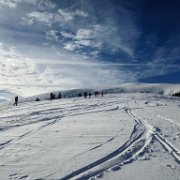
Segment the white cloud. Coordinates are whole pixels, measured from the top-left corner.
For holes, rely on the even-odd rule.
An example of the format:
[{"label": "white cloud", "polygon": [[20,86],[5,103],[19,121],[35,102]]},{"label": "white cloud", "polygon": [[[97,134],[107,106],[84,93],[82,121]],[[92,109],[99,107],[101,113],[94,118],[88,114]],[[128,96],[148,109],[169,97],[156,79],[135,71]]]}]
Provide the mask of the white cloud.
[{"label": "white cloud", "polygon": [[68,12],[62,9],[59,9],[58,12],[60,16],[65,22],[72,21],[74,17],[72,13],[70,12]]},{"label": "white cloud", "polygon": [[95,36],[95,32],[93,30],[89,29],[79,29],[76,33],[75,39],[76,38],[78,40],[87,39],[91,39]]},{"label": "white cloud", "polygon": [[41,0],[37,2],[37,4],[38,10],[43,11],[53,9],[56,7],[56,3],[55,5],[52,1],[46,0]]},{"label": "white cloud", "polygon": [[66,38],[70,38],[76,40],[76,41],[81,40],[86,40],[93,39],[95,36],[96,32],[91,29],[86,29],[80,28],[82,29],[78,29],[76,33],[77,34],[73,34],[69,32],[63,32],[65,31],[60,32],[62,36]]},{"label": "white cloud", "polygon": [[93,57],[97,57],[100,52],[101,51],[96,50],[94,51],[93,51],[89,54]]},{"label": "white cloud", "polygon": [[[35,20],[43,23],[48,23],[46,24],[50,25],[54,17],[52,13],[45,12],[41,12],[37,11],[36,12],[32,12],[27,15],[28,18],[27,21],[28,24],[32,25],[32,24]],[[24,20],[26,20],[25,18]]]},{"label": "white cloud", "polygon": [[13,0],[0,0],[0,4],[3,5],[8,6],[10,8],[16,8],[17,5],[16,2],[11,1]]},{"label": "white cloud", "polygon": [[80,45],[76,44],[73,42],[66,42],[64,45],[64,49],[71,51],[75,51],[75,50],[80,48]]},{"label": "white cloud", "polygon": [[78,44],[84,46],[92,46],[92,41],[90,40],[79,40],[81,41],[76,41],[73,43]]},{"label": "white cloud", "polygon": [[[99,49],[103,49],[104,51],[108,50],[108,52],[114,54],[117,52],[123,52],[133,58],[136,45],[136,40],[139,36],[140,32],[139,32],[137,27],[134,22],[132,16],[129,11],[123,8],[119,14],[124,18],[117,26],[116,23],[112,17],[109,19],[107,24],[99,22],[93,21],[91,23],[91,19],[96,19],[97,17],[93,18],[94,16],[93,14],[89,14],[90,10],[88,13],[82,10],[77,9],[75,10],[63,9],[61,8],[56,11],[49,11],[44,12],[40,11],[34,11],[30,13],[23,19],[25,23],[32,26],[35,22],[39,22],[45,24],[43,25],[51,26],[53,31],[57,32],[49,38],[49,32],[46,33],[49,39],[53,40],[53,36],[56,43],[59,40],[60,43],[62,37],[66,38],[68,42],[64,42],[64,49],[72,51],[86,47],[90,47]],[[87,18],[87,23],[89,19],[89,23],[78,24],[78,20],[77,18],[81,19],[83,18]],[[74,27],[74,29],[70,28],[69,32],[63,29],[68,29],[70,27]],[[63,30],[61,31],[56,27],[61,27]]]},{"label": "white cloud", "polygon": [[43,9],[47,10],[47,8],[54,8],[55,6],[56,5],[52,4],[48,1],[43,2],[43,5],[41,2],[40,4],[41,0],[38,5],[39,6],[38,11],[34,11],[27,14],[26,17],[23,17],[23,22],[27,23],[28,25],[32,25],[34,22],[35,21],[46,24],[49,26],[50,26],[55,23],[68,23],[72,21],[76,16],[83,17],[87,17],[87,14],[85,12],[78,10],[77,10],[74,12],[67,11],[62,9],[60,9],[56,12],[43,11],[39,11],[39,9]]},{"label": "white cloud", "polygon": [[61,36],[65,38],[66,38],[67,41],[64,44],[64,49],[71,51],[76,51],[74,50],[80,49],[86,47],[90,47],[100,49],[102,46],[102,42],[97,40],[95,37],[99,35],[95,34],[97,33],[97,31],[93,31],[93,29],[80,29],[74,34],[73,34],[70,32],[64,32],[66,31],[59,32],[54,30],[50,30],[47,32],[46,33],[46,39],[49,40],[53,40],[57,42],[60,41],[61,37]]},{"label": "white cloud", "polygon": [[84,17],[84,18],[89,16],[88,13],[80,10],[76,10],[73,14],[74,15],[82,17]]},{"label": "white cloud", "polygon": [[81,39],[83,40],[75,41],[74,40],[74,44],[80,45],[88,47],[96,48],[100,49],[101,47],[101,42],[96,42],[92,40]]},{"label": "white cloud", "polygon": [[54,30],[50,30],[46,32],[46,39],[49,40],[53,40],[58,41],[59,39],[58,32]]},{"label": "white cloud", "polygon": [[77,41],[69,41],[65,43],[64,44],[64,49],[71,51],[76,51],[74,50],[83,49],[81,48],[85,47],[100,48],[101,47],[101,43],[96,42],[89,40],[81,40]]},{"label": "white cloud", "polygon": [[[67,32],[65,32],[63,31],[59,33],[64,37],[68,39],[68,42],[64,43],[64,49],[71,50],[69,51],[74,51],[78,49],[80,49],[84,47],[90,47],[100,49],[102,47],[102,43],[104,42],[98,41],[99,40],[95,37],[98,37],[99,30],[96,29],[96,27],[92,29],[84,29],[82,28],[77,30],[76,34],[74,34]],[[71,42],[70,40],[71,38]]]},{"label": "white cloud", "polygon": [[59,9],[58,12],[65,22],[68,22],[73,20],[76,16],[85,18],[89,16],[88,15],[86,12],[80,10],[72,11],[68,11],[63,9]]},{"label": "white cloud", "polygon": [[[4,49],[0,56],[2,64],[0,71],[0,79],[3,85],[4,84],[8,83],[10,88],[11,85],[17,88],[17,81],[18,83],[19,90],[23,91],[26,85],[31,86],[35,89],[40,89],[40,86],[55,87],[59,88],[61,85],[65,88],[96,85],[100,85],[106,82],[109,84],[117,82],[121,82],[132,77],[126,76],[129,73],[116,71],[118,67],[114,66],[113,67],[103,66],[99,63],[94,63],[91,57],[97,57],[101,54],[101,50],[109,52],[111,51],[118,52],[120,50],[132,56],[137,29],[131,21],[129,17],[124,19],[119,30],[115,23],[111,23],[112,16],[109,16],[107,23],[103,22],[101,23],[98,18],[90,11],[87,12],[76,9],[78,10],[68,10],[74,8],[69,6],[69,9],[57,9],[54,4],[48,5],[48,3],[55,1],[27,0],[31,5],[25,6],[21,9],[16,9],[23,11],[14,15],[16,21],[14,21],[11,14],[7,17],[5,12],[3,18],[11,19],[10,20],[9,24],[13,24],[15,28],[19,25],[16,19],[24,17],[25,13],[27,13],[23,21],[32,27],[18,27],[15,32],[5,29],[6,33],[6,37],[13,36],[15,45],[20,46],[21,43],[22,53],[24,49],[22,47],[24,44],[19,42],[19,37],[20,37],[27,42],[27,46],[31,55],[31,58],[38,54],[40,56],[45,53],[41,58],[43,59],[47,54],[47,63],[42,65],[41,60],[28,59],[19,55],[11,48],[10,52]],[[56,53],[58,54],[57,66],[53,66],[54,60],[50,57],[54,53],[54,49],[49,49],[56,44],[60,45]],[[14,2],[14,7],[16,7],[20,0],[0,0],[1,3],[10,3]],[[38,43],[43,44],[44,49],[39,52],[40,46],[31,51],[31,46]],[[82,57],[82,53],[90,58],[87,64]],[[116,76],[120,76],[121,80],[117,81]],[[126,23],[130,23],[133,25],[127,27]],[[3,70],[3,65],[7,70],[8,71]],[[10,75],[8,82],[7,75]],[[34,6],[39,2],[40,2],[38,6]],[[100,16],[103,20],[104,15]],[[16,39],[14,35],[18,35]],[[79,52],[80,56],[76,56]],[[95,65],[92,67],[92,62]],[[46,33],[46,40],[45,37],[45,31]],[[21,1],[25,3],[25,0]],[[27,31],[23,31],[25,28]]]},{"label": "white cloud", "polygon": [[36,6],[38,9],[39,10],[44,10],[53,9],[57,6],[55,4],[48,0],[0,0],[0,4],[3,5],[8,6],[10,8],[15,8],[19,5],[17,4],[28,4]]},{"label": "white cloud", "polygon": [[65,32],[63,31],[59,33],[61,34],[61,35],[66,38],[74,39],[75,36],[71,33],[69,32]]},{"label": "white cloud", "polygon": [[[17,53],[16,48],[11,48],[0,42],[0,83],[2,87],[14,92],[24,96],[30,95],[58,90],[76,88],[92,87],[101,86],[106,82],[106,85],[112,85],[118,82],[116,78],[117,73],[115,69],[109,69],[108,66],[100,64],[99,63],[88,59],[82,56],[71,54],[67,54],[64,52],[59,52],[60,56],[57,56],[57,60],[52,64],[53,60],[47,57],[46,63],[38,59],[31,59],[21,55]],[[70,44],[66,47],[73,48]]]}]

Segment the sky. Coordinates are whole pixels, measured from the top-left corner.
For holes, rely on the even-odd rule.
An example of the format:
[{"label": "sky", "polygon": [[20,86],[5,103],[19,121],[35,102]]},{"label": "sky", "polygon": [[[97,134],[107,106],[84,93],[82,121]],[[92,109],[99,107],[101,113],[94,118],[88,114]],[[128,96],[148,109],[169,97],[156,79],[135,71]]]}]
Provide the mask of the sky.
[{"label": "sky", "polygon": [[76,88],[88,88],[116,86],[125,83],[180,83],[180,0],[77,0],[0,0],[0,90],[5,90],[25,96],[57,90],[71,89]]}]

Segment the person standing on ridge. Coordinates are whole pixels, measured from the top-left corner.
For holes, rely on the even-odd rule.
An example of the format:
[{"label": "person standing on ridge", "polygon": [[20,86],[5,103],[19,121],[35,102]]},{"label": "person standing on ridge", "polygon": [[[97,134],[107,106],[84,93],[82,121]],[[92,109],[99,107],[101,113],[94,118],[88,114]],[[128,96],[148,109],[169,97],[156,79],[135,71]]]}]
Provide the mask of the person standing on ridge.
[{"label": "person standing on ridge", "polygon": [[15,97],[14,107],[16,105],[17,107],[18,101],[18,96]]}]

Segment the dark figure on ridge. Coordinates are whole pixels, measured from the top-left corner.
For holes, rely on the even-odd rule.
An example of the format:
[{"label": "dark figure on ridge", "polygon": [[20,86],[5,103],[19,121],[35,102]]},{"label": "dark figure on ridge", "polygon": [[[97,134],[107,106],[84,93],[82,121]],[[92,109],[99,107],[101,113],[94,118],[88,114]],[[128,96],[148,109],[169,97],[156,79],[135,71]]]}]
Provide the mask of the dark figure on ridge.
[{"label": "dark figure on ridge", "polygon": [[103,98],[104,95],[104,92],[102,90],[101,94]]},{"label": "dark figure on ridge", "polygon": [[89,93],[89,98],[91,98],[91,93]]},{"label": "dark figure on ridge", "polygon": [[17,107],[18,101],[18,96],[15,97],[14,107],[16,105]]}]

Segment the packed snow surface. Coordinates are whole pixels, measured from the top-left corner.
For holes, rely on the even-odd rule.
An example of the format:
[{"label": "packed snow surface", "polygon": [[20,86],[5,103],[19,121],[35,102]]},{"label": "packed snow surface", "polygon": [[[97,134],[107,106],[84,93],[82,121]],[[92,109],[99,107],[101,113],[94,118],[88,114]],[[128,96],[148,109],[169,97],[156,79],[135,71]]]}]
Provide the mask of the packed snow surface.
[{"label": "packed snow surface", "polygon": [[168,96],[142,93],[115,93],[113,94],[106,94],[103,96],[87,98],[82,97],[80,98],[76,97],[56,100],[45,100],[37,102],[23,102],[16,106],[9,105],[1,106],[0,112],[0,179],[34,179],[38,180],[53,179],[93,179],[118,180],[122,179],[129,180],[180,180],[180,99]]}]

